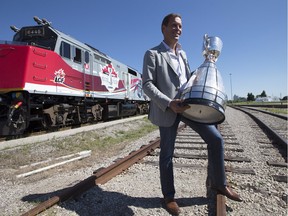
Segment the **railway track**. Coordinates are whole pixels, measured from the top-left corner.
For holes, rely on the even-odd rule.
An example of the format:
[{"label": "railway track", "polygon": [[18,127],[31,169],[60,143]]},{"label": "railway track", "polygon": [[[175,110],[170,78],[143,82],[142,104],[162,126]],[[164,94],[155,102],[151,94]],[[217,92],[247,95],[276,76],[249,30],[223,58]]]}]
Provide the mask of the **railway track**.
[{"label": "railway track", "polygon": [[[255,211],[255,215],[259,215],[259,207],[252,201],[257,202],[259,195],[264,203],[259,204],[262,205],[269,201],[265,207],[268,213],[264,211],[262,215],[269,215],[269,211],[273,212],[273,208],[283,208],[279,215],[286,211],[287,199],[286,187],[287,181],[287,157],[281,153],[281,150],[270,135],[267,136],[259,126],[252,118],[245,116],[242,121],[246,121],[244,127],[248,127],[255,131],[255,136],[252,137],[252,142],[247,137],[247,143],[243,142],[242,135],[234,127],[234,122],[226,121],[218,127],[225,141],[225,165],[228,184],[241,194],[244,199],[244,203],[236,203],[218,194],[209,189],[209,183],[205,187],[207,198],[203,199],[201,195],[192,202],[193,208],[197,208],[198,215],[215,215],[219,216],[230,215],[252,215],[246,212],[251,212]],[[132,153],[125,158],[120,159],[110,166],[96,171],[92,176],[66,190],[61,194],[53,197],[37,206],[22,215],[35,215],[56,204],[64,201],[72,197],[79,197],[84,192],[99,184],[109,183],[108,181],[115,176],[121,174],[120,179],[127,175],[137,175],[137,169],[133,168],[135,164],[147,166],[150,171],[158,166],[159,140],[156,140],[151,143]],[[175,152],[174,163],[176,175],[178,178],[185,174],[190,173],[192,176],[190,180],[194,179],[198,180],[197,175],[193,176],[193,173],[202,174],[207,172],[207,154],[206,145],[196,133],[184,126],[178,133]],[[179,197],[193,196],[197,196],[197,190],[196,186],[192,181],[190,187],[185,186],[180,193]],[[192,203],[184,199],[179,198],[180,205],[184,211],[185,216],[187,205]],[[117,184],[120,184],[121,180],[117,180]],[[199,206],[199,202],[206,203]],[[273,185],[274,190],[271,190],[271,185]],[[85,199],[90,196],[86,194]],[[232,109],[228,108],[229,113]]]},{"label": "railway track", "polygon": [[273,113],[253,108],[247,107],[233,107],[245,113],[255,120],[255,121],[259,126],[265,130],[267,134],[273,141],[279,145],[281,145],[279,147],[284,149],[284,151],[287,151],[288,128],[287,121],[287,116]]},{"label": "railway track", "polygon": [[[246,122],[243,126],[248,128],[253,132],[249,133],[245,132],[242,134],[236,134],[239,140],[243,140],[241,144],[244,148],[245,155],[251,159],[249,167],[253,169],[255,174],[252,174],[248,180],[237,175],[236,179],[239,179],[238,183],[242,191],[249,191],[250,196],[256,196],[263,197],[263,203],[261,204],[267,211],[260,214],[269,215],[274,212],[273,208],[277,208],[277,205],[283,206],[281,208],[287,209],[287,192],[286,188],[287,184],[287,137],[286,139],[279,135],[279,131],[287,131],[287,118],[286,120],[281,117],[272,116],[268,113],[259,113],[258,111],[249,109],[250,111],[237,108],[238,111],[233,111],[237,121],[230,121],[232,131],[238,124],[242,125],[238,118],[240,111],[245,113],[245,119],[242,120]],[[260,207],[255,205],[254,214],[259,215]],[[231,205],[231,208],[235,210],[240,210],[235,205]],[[286,210],[276,215],[286,215],[287,211]],[[248,134],[253,134],[253,137],[248,137]],[[239,214],[239,215],[243,214],[243,209]],[[279,121],[281,126],[279,128]]]}]

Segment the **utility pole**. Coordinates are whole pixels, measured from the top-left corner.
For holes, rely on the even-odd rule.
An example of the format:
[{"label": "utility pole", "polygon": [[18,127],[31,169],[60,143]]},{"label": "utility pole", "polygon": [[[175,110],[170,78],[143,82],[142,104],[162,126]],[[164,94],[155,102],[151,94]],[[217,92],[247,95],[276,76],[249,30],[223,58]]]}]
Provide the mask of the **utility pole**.
[{"label": "utility pole", "polygon": [[231,96],[231,100],[233,103],[233,98],[232,94],[233,96],[232,91],[232,74],[230,72],[229,76],[230,74],[230,84]]}]

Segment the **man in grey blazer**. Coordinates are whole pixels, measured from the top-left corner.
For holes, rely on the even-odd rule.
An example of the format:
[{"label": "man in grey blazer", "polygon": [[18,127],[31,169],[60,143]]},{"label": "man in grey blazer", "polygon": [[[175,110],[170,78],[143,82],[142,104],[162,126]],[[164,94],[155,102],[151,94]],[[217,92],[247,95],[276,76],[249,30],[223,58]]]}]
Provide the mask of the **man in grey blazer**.
[{"label": "man in grey blazer", "polygon": [[242,201],[241,197],[230,188],[226,187],[226,178],[224,166],[224,143],[221,135],[214,125],[206,125],[197,123],[185,118],[180,114],[190,106],[183,106],[180,99],[181,93],[181,88],[189,79],[191,75],[186,55],[178,41],[182,32],[182,19],[180,15],[171,13],[167,15],[162,22],[161,29],[164,39],[158,46],[146,51],[143,63],[143,89],[145,93],[151,100],[149,114],[149,118],[152,123],[159,126],[160,136],[160,155],[159,159],[161,188],[167,210],[172,214],[179,215],[180,211],[179,207],[174,199],[175,193],[173,169],[173,165],[172,160],[174,152],[175,141],[177,133],[177,129],[180,121],[184,122],[200,135],[207,144],[209,167],[211,167],[212,175],[211,174],[212,187],[220,193],[225,195],[229,198],[236,201]]}]

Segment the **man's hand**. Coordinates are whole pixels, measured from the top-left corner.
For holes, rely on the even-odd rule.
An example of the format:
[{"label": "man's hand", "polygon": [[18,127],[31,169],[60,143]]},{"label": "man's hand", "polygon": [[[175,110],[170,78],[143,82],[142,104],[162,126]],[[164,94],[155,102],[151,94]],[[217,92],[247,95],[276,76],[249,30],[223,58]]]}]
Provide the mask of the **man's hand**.
[{"label": "man's hand", "polygon": [[169,105],[169,107],[173,112],[178,113],[182,113],[191,106],[187,105],[184,105],[182,104],[183,100],[179,99],[175,99],[171,101]]}]

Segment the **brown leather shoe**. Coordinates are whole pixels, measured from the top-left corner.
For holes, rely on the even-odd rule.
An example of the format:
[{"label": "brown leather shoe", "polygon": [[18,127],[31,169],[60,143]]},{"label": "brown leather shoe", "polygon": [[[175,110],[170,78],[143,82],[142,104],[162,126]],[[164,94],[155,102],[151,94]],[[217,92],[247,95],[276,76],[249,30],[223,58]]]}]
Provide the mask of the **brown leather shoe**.
[{"label": "brown leather shoe", "polygon": [[241,195],[239,195],[230,188],[226,186],[224,189],[217,189],[217,192],[221,194],[226,196],[228,198],[235,201],[241,202],[243,201],[241,197],[239,196]]},{"label": "brown leather shoe", "polygon": [[167,210],[170,214],[178,216],[180,213],[180,209],[174,198],[164,198],[165,204]]}]

